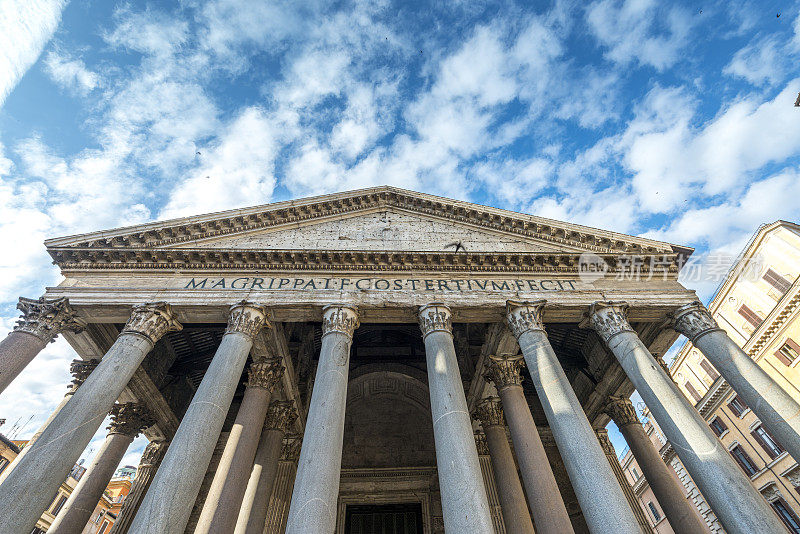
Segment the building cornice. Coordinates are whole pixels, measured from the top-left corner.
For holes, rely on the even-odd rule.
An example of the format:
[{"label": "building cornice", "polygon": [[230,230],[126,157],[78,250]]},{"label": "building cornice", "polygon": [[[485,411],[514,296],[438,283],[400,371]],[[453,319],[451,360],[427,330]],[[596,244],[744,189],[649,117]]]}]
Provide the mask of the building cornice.
[{"label": "building cornice", "polygon": [[47,240],[45,244],[51,252],[63,248],[85,249],[90,248],[113,249],[171,248],[187,243],[282,226],[293,226],[317,219],[323,219],[359,212],[392,208],[529,238],[578,251],[606,253],[678,254],[685,258],[692,254],[692,249],[666,243],[479,205],[390,187],[380,187],[351,192],[273,204],[201,216],[185,218],[105,231]]},{"label": "building cornice", "polygon": [[800,277],[794,281],[790,288],[773,308],[761,324],[757,330],[753,333],[745,344],[744,351],[757,361],[760,359],[759,352],[770,343],[776,333],[780,331],[787,322],[795,313],[800,305]]},{"label": "building cornice", "polygon": [[[313,250],[258,250],[195,248],[121,248],[59,247],[48,250],[63,272],[87,270],[168,270],[299,271],[437,271],[460,272],[529,272],[578,274],[580,254],[463,252],[451,253],[415,251]],[[645,277],[651,272],[649,266],[665,259],[670,262],[667,275],[669,279],[677,279],[679,255],[675,254],[635,255],[598,254],[609,266],[608,274],[626,272],[632,263],[637,265],[638,273]],[[662,268],[658,267],[652,273],[655,278],[663,275]]]}]

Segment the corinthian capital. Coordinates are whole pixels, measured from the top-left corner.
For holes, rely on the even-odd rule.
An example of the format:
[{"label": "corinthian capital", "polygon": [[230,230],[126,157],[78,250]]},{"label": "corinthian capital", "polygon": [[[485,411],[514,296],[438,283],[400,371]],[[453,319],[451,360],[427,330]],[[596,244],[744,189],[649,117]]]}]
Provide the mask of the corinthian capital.
[{"label": "corinthian capital", "polygon": [[604,409],[604,410],[613,420],[618,427],[630,424],[639,424],[640,422],[635,409],[632,403],[629,399],[617,397],[609,397],[609,400]]},{"label": "corinthian capital", "polygon": [[435,331],[441,331],[452,335],[452,323],[451,318],[452,314],[450,308],[444,304],[440,303],[432,303],[420,307],[418,315],[420,328],[424,337]]},{"label": "corinthian capital", "polygon": [[118,433],[133,437],[137,435],[143,430],[153,425],[155,421],[143,404],[135,403],[121,403],[115,404],[110,413],[112,420],[108,428],[110,434]]},{"label": "corinthian capital", "polygon": [[260,388],[272,391],[284,372],[284,368],[279,358],[272,358],[267,360],[252,363],[249,368],[248,379],[245,385],[249,388]]},{"label": "corinthian capital", "polygon": [[291,427],[297,418],[297,413],[291,401],[274,401],[269,405],[264,428],[269,429],[280,430],[286,433]]},{"label": "corinthian capital", "polygon": [[711,332],[721,330],[715,320],[707,309],[699,302],[696,301],[689,304],[682,306],[670,314],[671,324],[672,328],[693,342],[700,337]]},{"label": "corinthian capital", "polygon": [[522,381],[521,370],[525,365],[525,361],[521,355],[502,355],[498,356],[490,355],[489,359],[489,363],[485,377],[494,384],[498,391],[511,386],[521,386]]},{"label": "corinthian capital", "polygon": [[36,299],[28,299],[21,296],[16,308],[23,314],[14,327],[14,331],[27,333],[37,337],[46,343],[54,340],[57,335],[67,330],[78,333],[84,329],[84,323],[75,317],[74,311],[69,307],[67,298],[47,299],[43,297]]},{"label": "corinthian capital", "polygon": [[230,309],[227,327],[225,333],[242,333],[252,338],[256,336],[263,327],[270,326],[266,316],[266,310],[261,306],[244,301],[234,305]]},{"label": "corinthian capital", "polygon": [[474,437],[476,444],[478,455],[484,456],[488,456],[489,454],[488,444],[487,443],[485,434],[481,431],[474,431]]},{"label": "corinthian capital", "polygon": [[585,327],[587,322],[600,336],[607,344],[612,337],[623,332],[634,332],[627,319],[627,315],[628,305],[623,302],[613,302],[599,301],[592,304],[589,311],[589,318],[580,325]]},{"label": "corinthian capital", "polygon": [[74,376],[70,386],[70,390],[68,393],[74,393],[83,383],[100,363],[100,359],[81,360],[83,359],[74,359],[70,365],[70,373]]},{"label": "corinthian capital", "polygon": [[483,427],[492,426],[500,426],[504,425],[504,416],[502,406],[499,397],[487,397],[478,403],[475,410],[475,416],[481,423]]},{"label": "corinthian capital", "polygon": [[291,436],[286,436],[283,440],[281,454],[281,460],[296,462],[300,455],[302,443],[302,437],[298,435]]},{"label": "corinthian capital", "polygon": [[129,320],[123,329],[122,334],[137,334],[149,339],[154,345],[165,333],[182,330],[182,326],[175,318],[170,305],[164,302],[158,302],[134,306]]},{"label": "corinthian capital", "polygon": [[544,331],[542,319],[542,314],[546,301],[544,300],[522,302],[510,300],[506,302],[506,321],[513,334],[517,339],[524,333],[528,331]]},{"label": "corinthian capital", "polygon": [[352,306],[336,304],[332,304],[323,308],[323,322],[322,326],[323,336],[332,333],[341,333],[346,335],[351,338],[355,330],[359,325],[358,313],[356,308]]}]

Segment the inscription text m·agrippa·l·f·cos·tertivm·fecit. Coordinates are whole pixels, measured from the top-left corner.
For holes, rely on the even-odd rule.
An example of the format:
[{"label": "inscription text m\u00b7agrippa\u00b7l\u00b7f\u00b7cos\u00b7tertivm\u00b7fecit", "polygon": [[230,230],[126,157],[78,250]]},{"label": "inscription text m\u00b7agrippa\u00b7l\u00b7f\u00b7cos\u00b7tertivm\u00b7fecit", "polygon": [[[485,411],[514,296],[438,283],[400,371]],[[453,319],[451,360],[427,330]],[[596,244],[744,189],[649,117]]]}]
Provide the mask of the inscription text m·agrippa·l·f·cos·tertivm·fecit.
[{"label": "inscription text m\u00b7agrippa\u00b7l\u00b7f\u00b7cos\u00b7tertivm\u00b7fecit", "polygon": [[313,290],[358,291],[435,291],[454,292],[477,291],[569,291],[578,289],[576,280],[556,279],[448,279],[357,277],[314,277],[310,278],[292,277],[250,277],[199,278],[194,276],[184,284],[183,289],[200,290]]}]

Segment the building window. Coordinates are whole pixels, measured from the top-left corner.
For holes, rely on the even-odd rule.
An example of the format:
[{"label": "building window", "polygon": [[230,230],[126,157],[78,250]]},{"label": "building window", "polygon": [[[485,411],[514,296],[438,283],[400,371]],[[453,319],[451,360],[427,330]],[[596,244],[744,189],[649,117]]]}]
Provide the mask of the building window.
[{"label": "building window", "polygon": [[2,473],[9,464],[9,460],[4,457],[0,457],[0,473]]},{"label": "building window", "polygon": [[747,406],[738,394],[727,404],[729,408],[737,417],[741,418],[746,410],[749,408]]},{"label": "building window", "polygon": [[800,534],[800,520],[783,499],[780,497],[769,503],[783,522],[792,533]]},{"label": "building window", "polygon": [[99,529],[97,534],[105,534],[106,530],[109,525],[109,523],[108,521],[104,521],[103,525]]},{"label": "building window", "polygon": [[689,381],[686,381],[684,385],[685,388],[692,397],[696,403],[702,399],[702,397],[700,394]]},{"label": "building window", "polygon": [[762,318],[755,312],[746,305],[742,304],[737,312],[754,327],[757,328],[762,322]]},{"label": "building window", "polygon": [[634,481],[638,481],[638,480],[640,477],[640,475],[635,467],[631,467],[631,472],[633,476],[634,480]]},{"label": "building window", "polygon": [[791,287],[791,283],[772,269],[767,269],[766,273],[763,275],[763,279],[781,293],[781,295],[785,294],[789,289]]},{"label": "building window", "polygon": [[648,507],[651,513],[655,523],[657,523],[660,521],[661,517],[658,511],[652,501],[648,502]]},{"label": "building window", "polygon": [[721,418],[717,415],[709,424],[714,433],[719,437],[728,430],[727,426]]},{"label": "building window", "polygon": [[751,477],[756,474],[758,470],[749,455],[745,452],[741,446],[737,444],[730,451],[730,452],[734,458],[747,475]]},{"label": "building window", "polygon": [[46,531],[38,527],[34,527],[30,534],[45,534]]},{"label": "building window", "polygon": [[701,366],[712,382],[716,380],[720,375],[716,370],[705,358],[700,361]]},{"label": "building window", "polygon": [[774,459],[784,452],[783,448],[767,430],[761,425],[760,425],[750,433],[761,446],[770,457],[772,459]]},{"label": "building window", "polygon": [[792,365],[800,355],[800,345],[791,339],[787,339],[785,342],[778,350],[775,355],[781,362],[788,366]]},{"label": "building window", "polygon": [[54,504],[51,509],[51,513],[54,517],[60,512],[67,500],[66,496],[59,494],[54,502]]}]

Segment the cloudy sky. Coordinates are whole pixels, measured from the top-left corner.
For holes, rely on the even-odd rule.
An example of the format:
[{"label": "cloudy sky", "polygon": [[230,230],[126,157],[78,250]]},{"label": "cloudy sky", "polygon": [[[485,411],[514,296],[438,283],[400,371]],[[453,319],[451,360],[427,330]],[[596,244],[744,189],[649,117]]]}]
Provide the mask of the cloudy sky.
[{"label": "cloudy sky", "polygon": [[[759,225],[779,219],[800,220],[800,109],[792,106],[800,89],[800,20],[797,2],[750,1],[660,2],[656,0],[399,2],[382,1],[300,2],[225,0],[162,2],[68,0],[0,0],[0,258],[0,337],[14,325],[18,296],[36,297],[60,279],[42,244],[45,238],[373,185],[386,184],[693,246],[699,262],[728,265]],[[21,438],[32,434],[65,392],[72,350],[61,340],[51,344],[0,398],[0,416],[9,420],[3,431]],[[719,281],[707,278],[685,282],[707,300]],[[125,460],[131,462],[144,443],[140,437]]]}]

